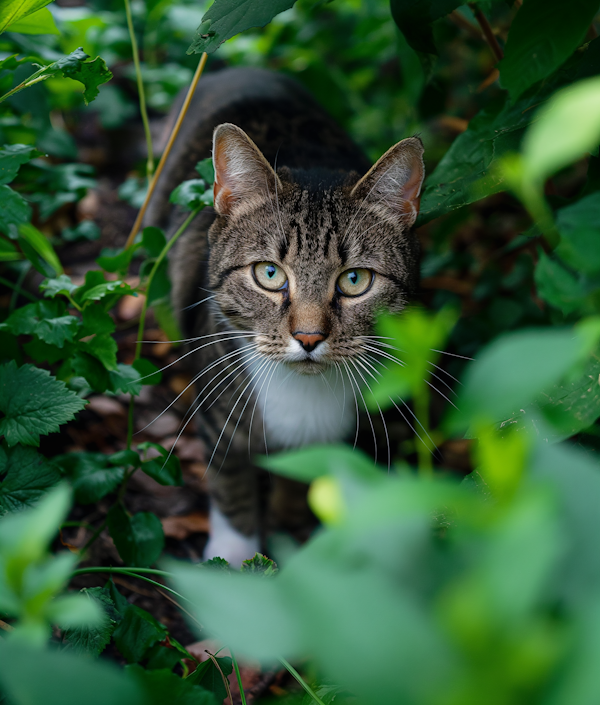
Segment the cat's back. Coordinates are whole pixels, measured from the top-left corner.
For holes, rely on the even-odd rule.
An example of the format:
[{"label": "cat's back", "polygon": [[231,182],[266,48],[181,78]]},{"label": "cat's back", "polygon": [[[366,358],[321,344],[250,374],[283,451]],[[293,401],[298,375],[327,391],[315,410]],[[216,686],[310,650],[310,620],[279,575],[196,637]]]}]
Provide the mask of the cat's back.
[{"label": "cat's back", "polygon": [[[146,219],[148,224],[166,227],[170,217],[169,194],[183,180],[198,177],[194,169],[196,162],[211,155],[213,129],[219,124],[232,123],[244,130],[272,165],[304,169],[320,169],[365,172],[370,164],[363,152],[333,119],[298,82],[287,76],[256,68],[229,68],[201,77],[186,117],[156,188]],[[183,94],[174,108],[170,121],[172,125],[183,101]]]}]

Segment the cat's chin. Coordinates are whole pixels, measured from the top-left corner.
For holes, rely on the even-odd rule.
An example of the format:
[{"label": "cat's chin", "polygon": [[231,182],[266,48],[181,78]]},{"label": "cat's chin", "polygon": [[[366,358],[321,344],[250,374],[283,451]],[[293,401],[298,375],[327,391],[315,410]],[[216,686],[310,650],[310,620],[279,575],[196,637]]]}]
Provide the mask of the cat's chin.
[{"label": "cat's chin", "polygon": [[288,362],[287,365],[298,374],[309,375],[315,375],[323,372],[327,369],[327,365],[322,362],[309,359],[304,360]]}]

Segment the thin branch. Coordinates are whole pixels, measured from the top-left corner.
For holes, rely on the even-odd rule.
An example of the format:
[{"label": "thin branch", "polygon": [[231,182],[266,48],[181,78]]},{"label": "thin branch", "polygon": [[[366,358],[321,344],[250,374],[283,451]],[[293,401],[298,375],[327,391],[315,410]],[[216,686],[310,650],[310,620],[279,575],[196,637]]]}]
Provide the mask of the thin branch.
[{"label": "thin branch", "polygon": [[499,61],[504,58],[504,54],[492,29],[486,16],[485,15],[476,3],[468,3],[469,7],[472,11],[476,20],[480,26],[484,36],[496,60]]},{"label": "thin branch", "polygon": [[178,116],[177,120],[153,177],[149,184],[147,193],[128,238],[125,247],[127,249],[132,246],[135,238],[141,226],[142,221],[156,185],[175,140],[178,134],[190,104],[199,79],[204,69],[207,59],[207,54],[203,53],[182,107]]}]

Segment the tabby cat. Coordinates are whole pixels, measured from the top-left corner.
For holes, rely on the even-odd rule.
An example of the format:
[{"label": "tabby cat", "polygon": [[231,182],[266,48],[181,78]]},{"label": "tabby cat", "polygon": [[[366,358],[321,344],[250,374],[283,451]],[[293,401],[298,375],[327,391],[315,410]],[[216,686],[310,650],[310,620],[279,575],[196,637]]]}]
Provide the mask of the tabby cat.
[{"label": "tabby cat", "polygon": [[298,532],[310,525],[304,485],[274,477],[263,478],[252,462],[252,455],[316,443],[333,443],[354,437],[361,400],[361,388],[372,376],[380,349],[372,337],[374,317],[380,309],[403,310],[418,282],[418,242],[411,230],[416,218],[424,173],[422,144],[417,137],[406,138],[387,151],[372,168],[361,151],[305,90],[290,78],[255,69],[228,69],[203,77],[158,187],[148,222],[174,231],[186,214],[169,211],[168,194],[183,179],[195,178],[194,164],[212,154],[215,169],[214,204],[197,217],[179,243],[170,264],[174,307],[190,347],[186,357],[194,374],[197,396],[191,410],[199,420],[199,433],[206,443],[211,503],[211,533],[204,557],[220,556],[237,565],[263,547],[266,530],[275,528]]}]

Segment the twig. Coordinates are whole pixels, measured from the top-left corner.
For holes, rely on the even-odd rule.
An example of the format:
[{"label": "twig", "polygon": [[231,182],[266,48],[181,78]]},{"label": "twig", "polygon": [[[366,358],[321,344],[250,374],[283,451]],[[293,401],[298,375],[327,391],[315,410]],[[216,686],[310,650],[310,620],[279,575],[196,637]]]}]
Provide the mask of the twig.
[{"label": "twig", "polygon": [[129,0],[124,0],[125,8],[136,75],[140,111],[144,127],[148,155],[146,169],[149,184],[151,182],[154,170],[154,162],[152,140],[147,112],[144,88],[139,58],[139,53],[133,23],[131,8]]},{"label": "twig", "polygon": [[496,61],[500,61],[505,57],[502,48],[501,48],[485,15],[476,3],[468,3],[469,7],[473,13],[475,18],[479,24],[486,40],[491,50],[495,57]]},{"label": "twig", "polygon": [[447,17],[457,26],[465,30],[475,39],[480,40],[481,36],[481,33],[478,27],[471,22],[458,11],[454,9]]},{"label": "twig", "polygon": [[148,205],[165,163],[185,117],[199,79],[204,69],[207,59],[207,54],[203,53],[200,60],[184,102],[179,114],[177,120],[153,177],[149,184],[147,193],[128,238],[125,247],[127,249],[132,246],[136,235],[139,230]]},{"label": "twig", "polygon": [[14,627],[13,627],[7,623],[2,620],[0,620],[0,629],[1,629],[7,632],[10,632],[14,630]]}]

